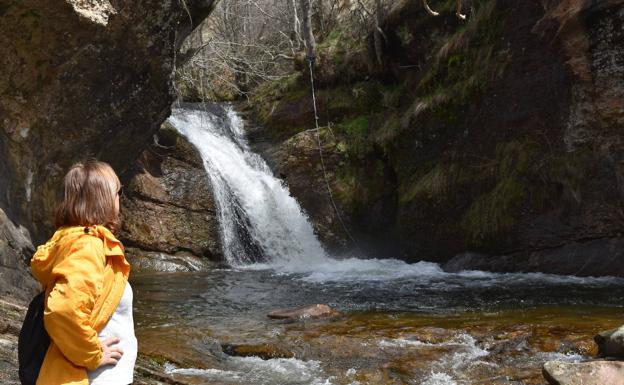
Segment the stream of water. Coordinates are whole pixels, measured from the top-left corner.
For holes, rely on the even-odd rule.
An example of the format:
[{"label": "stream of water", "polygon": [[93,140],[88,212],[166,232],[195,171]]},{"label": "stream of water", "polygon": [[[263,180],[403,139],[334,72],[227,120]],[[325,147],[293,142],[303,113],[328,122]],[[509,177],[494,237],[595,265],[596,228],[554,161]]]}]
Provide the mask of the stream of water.
[{"label": "stream of water", "polygon": [[[193,273],[135,274],[132,278],[135,290],[137,331],[142,350],[165,356],[167,373],[193,384],[265,384],[269,385],[311,384],[412,384],[437,385],[482,384],[544,384],[539,371],[543,362],[550,359],[581,360],[592,353],[591,337],[598,331],[618,325],[624,314],[624,280],[615,278],[583,278],[536,274],[497,274],[475,271],[446,273],[436,264],[425,262],[410,264],[395,259],[369,260],[329,257],[315,236],[308,218],[280,180],[275,178],[262,158],[251,151],[244,134],[244,123],[230,106],[212,106],[175,109],[169,121],[199,149],[212,185],[219,212],[221,236],[229,268]],[[326,303],[342,313],[332,320],[305,320],[289,323],[267,319],[266,314],[274,309]],[[272,359],[225,356],[220,349],[223,344],[272,350]]]}]

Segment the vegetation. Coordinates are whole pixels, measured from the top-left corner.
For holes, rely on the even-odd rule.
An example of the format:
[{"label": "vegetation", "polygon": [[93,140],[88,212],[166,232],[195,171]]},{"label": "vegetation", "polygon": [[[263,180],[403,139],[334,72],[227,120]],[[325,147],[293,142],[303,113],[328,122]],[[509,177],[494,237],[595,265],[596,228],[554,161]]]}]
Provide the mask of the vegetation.
[{"label": "vegetation", "polygon": [[[501,236],[518,227],[526,213],[537,213],[552,208],[553,197],[565,196],[569,200],[579,199],[581,183],[591,151],[572,154],[553,151],[549,142],[527,132],[516,132],[503,128],[487,137],[482,133],[472,133],[474,109],[498,81],[504,78],[513,59],[510,46],[502,40],[509,17],[498,8],[496,0],[474,0],[466,22],[453,17],[425,18],[418,2],[360,1],[350,9],[340,2],[312,1],[312,22],[316,44],[314,74],[316,98],[324,145],[332,145],[327,150],[341,156],[334,171],[332,185],[339,204],[350,215],[365,210],[380,199],[390,199],[386,185],[394,189],[399,211],[413,218],[428,217],[435,232],[463,237],[464,247],[480,249],[496,248]],[[275,32],[290,39],[281,54],[289,59],[257,76],[254,85],[243,86],[237,83],[237,93],[247,96],[249,109],[271,138],[279,142],[315,126],[311,91],[301,26],[286,22],[262,32],[266,37]],[[447,15],[455,10],[456,0],[435,3],[435,8]],[[290,6],[286,20],[301,20],[301,6]],[[480,150],[470,150],[476,140],[484,141]],[[265,12],[270,15],[272,11],[267,2]]]}]

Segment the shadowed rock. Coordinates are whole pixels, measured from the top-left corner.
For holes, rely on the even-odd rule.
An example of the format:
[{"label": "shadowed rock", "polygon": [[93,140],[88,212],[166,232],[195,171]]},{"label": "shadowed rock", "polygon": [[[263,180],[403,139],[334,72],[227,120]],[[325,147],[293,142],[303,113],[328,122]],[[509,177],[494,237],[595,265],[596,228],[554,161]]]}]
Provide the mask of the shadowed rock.
[{"label": "shadowed rock", "polygon": [[602,332],[595,336],[594,340],[598,346],[598,356],[601,357],[620,358],[624,358],[624,326],[614,329]]}]

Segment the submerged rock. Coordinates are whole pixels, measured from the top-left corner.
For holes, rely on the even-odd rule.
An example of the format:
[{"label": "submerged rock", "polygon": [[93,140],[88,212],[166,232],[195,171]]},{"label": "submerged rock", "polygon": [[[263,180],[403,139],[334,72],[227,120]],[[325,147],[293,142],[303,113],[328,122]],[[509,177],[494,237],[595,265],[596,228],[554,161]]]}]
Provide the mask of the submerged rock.
[{"label": "submerged rock", "polygon": [[339,312],[325,304],[316,304],[299,308],[287,309],[280,309],[270,312],[267,316],[272,319],[282,319],[293,320],[309,318],[331,317],[339,315]]},{"label": "submerged rock", "polygon": [[544,364],[543,370],[543,374],[547,381],[552,385],[624,385],[624,363],[620,362],[602,361],[597,361],[578,363],[552,361]]},{"label": "submerged rock", "polygon": [[624,326],[614,329],[602,332],[595,336],[594,340],[598,346],[598,356],[601,357],[620,358],[624,358]]},{"label": "submerged rock", "polygon": [[248,345],[244,344],[240,345],[230,344],[223,344],[222,347],[224,353],[231,356],[246,357],[252,357],[250,356],[258,357],[264,360],[279,358],[294,358],[294,353],[284,348],[275,345],[264,343],[265,344]]}]

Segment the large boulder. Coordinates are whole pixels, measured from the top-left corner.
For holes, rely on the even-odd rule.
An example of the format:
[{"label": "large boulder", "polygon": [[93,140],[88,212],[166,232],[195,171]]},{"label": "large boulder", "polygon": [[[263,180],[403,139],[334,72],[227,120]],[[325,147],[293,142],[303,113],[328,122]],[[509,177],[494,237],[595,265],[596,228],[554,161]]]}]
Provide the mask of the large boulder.
[{"label": "large boulder", "polygon": [[[0,208],[6,215],[0,218],[0,225],[23,228],[29,231],[34,244],[42,243],[52,233],[51,213],[59,192],[63,175],[72,163],[91,156],[110,162],[118,172],[124,171],[136,158],[168,115],[174,96],[171,79],[177,51],[185,37],[209,14],[216,0],[151,0],[136,2],[61,0],[49,1],[25,0],[0,3],[0,131]],[[0,273],[13,276],[14,267],[23,265],[17,258],[27,261],[31,256],[28,248],[2,254],[3,261]],[[0,242],[13,243],[5,234],[0,234]]]},{"label": "large boulder", "polygon": [[201,258],[218,262],[222,256],[218,219],[209,179],[200,156],[196,149],[167,122],[162,128],[154,137],[153,141],[136,162],[126,187],[127,193],[122,200],[123,231],[120,236],[125,245],[130,246],[129,252],[132,265],[149,270],[197,270],[204,266]]},{"label": "large boulder", "polygon": [[597,361],[578,363],[552,361],[544,364],[543,370],[543,374],[547,381],[552,385],[624,385],[624,362],[601,361]]}]

